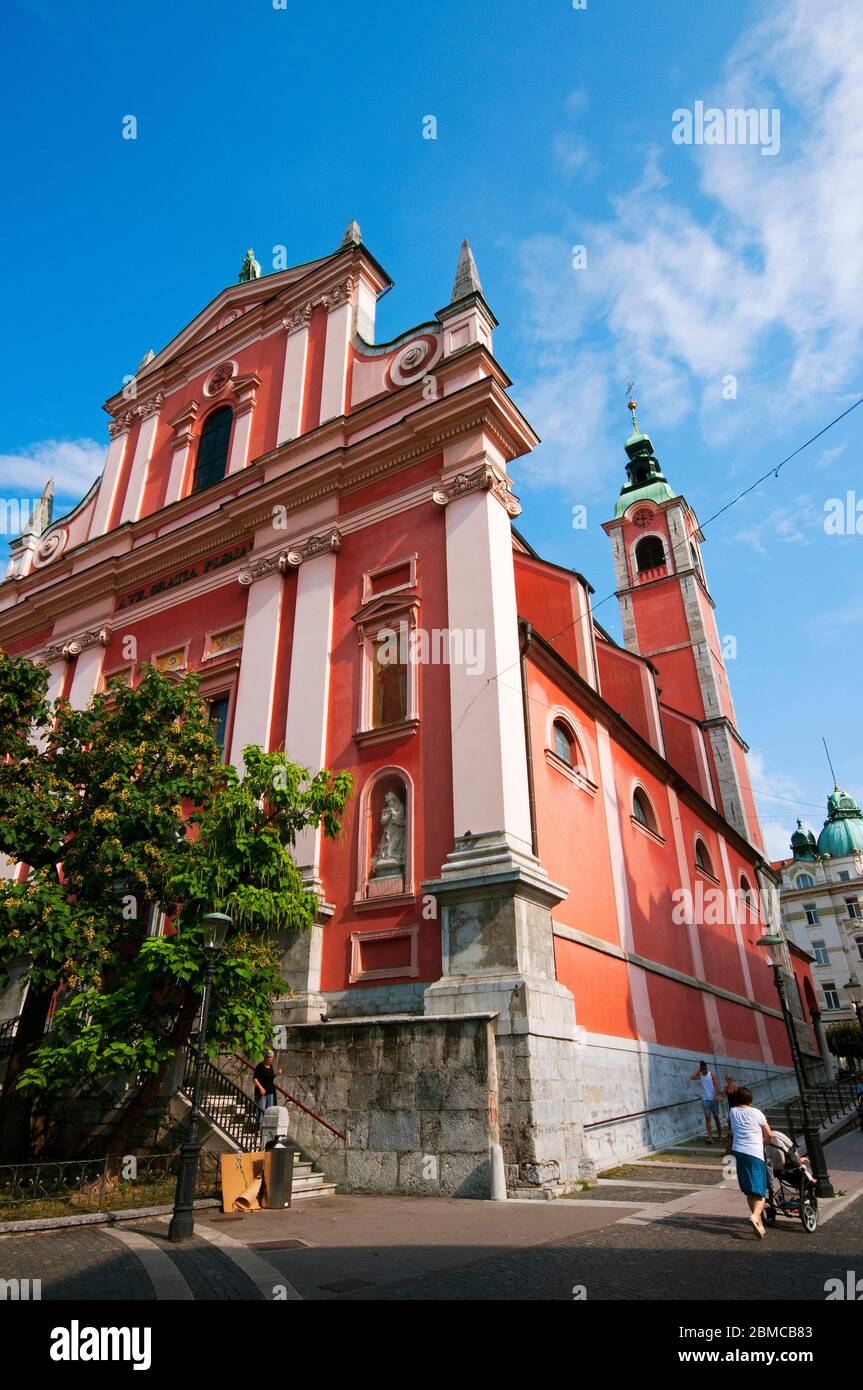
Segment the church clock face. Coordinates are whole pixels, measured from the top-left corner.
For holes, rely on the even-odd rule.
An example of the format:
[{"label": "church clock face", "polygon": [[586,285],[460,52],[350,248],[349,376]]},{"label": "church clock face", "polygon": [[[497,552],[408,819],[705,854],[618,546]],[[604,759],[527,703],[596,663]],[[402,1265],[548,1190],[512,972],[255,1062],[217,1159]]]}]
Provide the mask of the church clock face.
[{"label": "church clock face", "polygon": [[644,528],[651,522],[653,514],[649,509],[641,507],[633,514],[632,523],[639,528]]}]

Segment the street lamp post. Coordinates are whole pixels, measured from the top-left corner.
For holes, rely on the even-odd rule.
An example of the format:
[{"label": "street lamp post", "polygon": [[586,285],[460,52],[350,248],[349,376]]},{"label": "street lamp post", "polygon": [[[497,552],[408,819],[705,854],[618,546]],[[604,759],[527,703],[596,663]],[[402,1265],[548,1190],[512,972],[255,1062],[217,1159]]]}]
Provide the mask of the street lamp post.
[{"label": "street lamp post", "polygon": [[808,1101],[805,1074],[795,1025],[789,1008],[782,971],[785,941],[783,935],[768,933],[756,943],[767,951],[786,1029],[800,1095],[807,1152],[817,1184],[817,1192],[820,1197],[831,1197],[835,1195],[830,1178],[816,1120],[812,1116]]},{"label": "street lamp post", "polygon": [[851,1000],[857,1019],[859,1025],[863,1030],[863,988],[856,974],[853,971],[845,987],[846,992]]},{"label": "street lamp post", "polygon": [[224,945],[232,920],[229,916],[219,913],[208,913],[202,918],[206,931],[205,956],[205,978],[187,1137],[181,1151],[173,1214],[169,1229],[169,1241],[176,1243],[190,1239],[194,1233],[194,1201],[201,1144],[198,1133],[204,1053],[211,987],[217,958]]}]

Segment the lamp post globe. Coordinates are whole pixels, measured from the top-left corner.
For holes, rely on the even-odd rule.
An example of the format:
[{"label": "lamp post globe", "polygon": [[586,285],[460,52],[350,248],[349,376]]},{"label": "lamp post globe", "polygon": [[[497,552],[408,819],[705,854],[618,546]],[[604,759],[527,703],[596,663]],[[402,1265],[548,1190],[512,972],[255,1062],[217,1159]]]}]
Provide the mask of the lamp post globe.
[{"label": "lamp post globe", "polygon": [[195,1054],[195,1065],[187,1136],[181,1151],[173,1214],[169,1229],[169,1239],[173,1244],[190,1239],[194,1233],[194,1200],[201,1144],[198,1135],[204,1054],[211,988],[217,958],[224,946],[233,919],[225,914],[213,912],[202,916],[205,940],[205,973],[199,1032]]},{"label": "lamp post globe", "polygon": [[857,976],[853,971],[846,985],[845,989],[850,999],[857,1018],[858,1023],[863,1029],[863,986]]}]

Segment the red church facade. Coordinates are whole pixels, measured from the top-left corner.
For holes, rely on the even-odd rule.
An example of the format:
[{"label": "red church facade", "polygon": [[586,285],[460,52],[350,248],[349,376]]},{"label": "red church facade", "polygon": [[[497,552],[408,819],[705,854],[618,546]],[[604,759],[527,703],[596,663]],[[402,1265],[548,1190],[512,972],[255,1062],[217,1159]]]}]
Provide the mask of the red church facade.
[{"label": "red church facade", "polygon": [[285,944],[284,975],[292,990],[277,1016],[298,1029],[341,1018],[492,1017],[498,1055],[501,1138],[508,1167],[572,1181],[603,1162],[659,1144],[699,1123],[698,1095],[687,1079],[701,1056],[752,1085],[761,1104],[791,1090],[789,1051],[771,974],[755,944],[774,912],[774,886],[762,841],[703,565],[697,518],[670,486],[637,420],[627,446],[629,478],[609,523],[626,645],[618,646],[592,617],[588,581],[539,557],[512,525],[521,510],[506,468],[538,443],[491,351],[495,323],[465,245],[450,304],[388,344],[374,343],[375,304],[391,282],[351,224],[338,251],[306,265],[240,283],[224,291],[107,403],[110,443],[103,475],[72,513],[13,542],[9,576],[0,589],[0,643],[47,665],[51,692],[81,705],[115,673],[133,682],[143,662],[199,673],[229,760],[239,766],[248,743],[283,749],[299,764],[352,771],[356,788],[338,841],[307,832],[295,855],[321,906],[312,935]]}]

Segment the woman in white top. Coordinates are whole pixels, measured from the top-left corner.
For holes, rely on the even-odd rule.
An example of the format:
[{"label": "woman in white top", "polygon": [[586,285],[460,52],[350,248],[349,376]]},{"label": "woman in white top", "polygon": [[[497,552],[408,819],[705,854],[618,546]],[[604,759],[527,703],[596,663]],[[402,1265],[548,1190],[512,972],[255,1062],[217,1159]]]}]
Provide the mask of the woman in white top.
[{"label": "woman in white top", "polygon": [[732,1099],[730,1114],[730,1132],[725,1149],[735,1155],[739,1186],[746,1196],[750,1210],[749,1219],[758,1238],[763,1239],[766,1233],[762,1217],[767,1197],[767,1171],[764,1155],[764,1144],[772,1139],[772,1133],[763,1113],[752,1105],[752,1093],[747,1087],[740,1087]]}]

